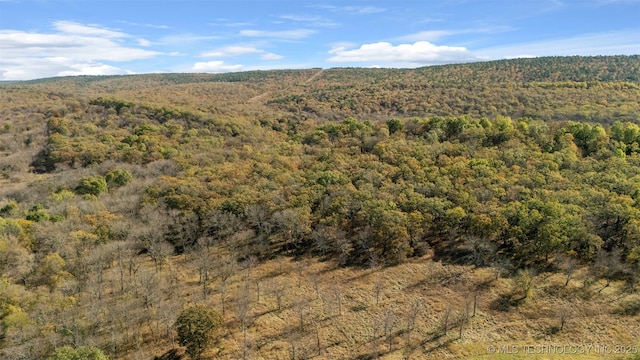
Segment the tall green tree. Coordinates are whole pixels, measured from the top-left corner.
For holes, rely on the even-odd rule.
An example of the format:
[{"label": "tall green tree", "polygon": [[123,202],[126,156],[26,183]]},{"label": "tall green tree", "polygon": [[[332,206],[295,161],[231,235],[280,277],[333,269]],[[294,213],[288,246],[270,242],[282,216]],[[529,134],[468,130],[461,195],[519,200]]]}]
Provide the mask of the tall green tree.
[{"label": "tall green tree", "polygon": [[83,346],[76,348],[69,346],[62,346],[64,347],[56,348],[55,351],[48,358],[47,360],[108,360],[108,357],[103,353],[101,349],[93,346]]},{"label": "tall green tree", "polygon": [[214,338],[215,331],[222,325],[223,321],[221,315],[211,308],[203,305],[193,305],[183,310],[178,317],[175,324],[176,332],[177,330],[179,344],[186,347],[187,352],[192,359],[199,359],[203,353],[211,344]]}]

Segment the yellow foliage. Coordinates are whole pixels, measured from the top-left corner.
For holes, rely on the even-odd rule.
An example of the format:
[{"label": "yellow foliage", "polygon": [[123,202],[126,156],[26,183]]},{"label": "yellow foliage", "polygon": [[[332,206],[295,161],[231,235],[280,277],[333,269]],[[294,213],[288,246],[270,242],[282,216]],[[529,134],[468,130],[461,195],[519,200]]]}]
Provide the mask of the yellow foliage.
[{"label": "yellow foliage", "polygon": [[66,263],[62,257],[57,253],[51,253],[44,257],[40,264],[40,270],[49,273],[56,273],[62,270],[66,265]]},{"label": "yellow foliage", "polygon": [[93,226],[97,226],[101,224],[107,223],[114,220],[118,220],[122,218],[122,215],[115,214],[105,210],[101,210],[94,214],[88,214],[84,216],[86,222]]},{"label": "yellow foliage", "polygon": [[2,324],[4,328],[19,327],[25,325],[29,322],[29,316],[21,307],[9,304],[3,309]]},{"label": "yellow foliage", "polygon": [[72,199],[75,197],[75,193],[69,190],[64,189],[59,191],[52,194],[51,198],[57,201],[61,201],[65,200]]},{"label": "yellow foliage", "polygon": [[8,235],[12,235],[19,239],[22,244],[26,247],[30,249],[32,242],[32,226],[34,222],[29,220],[21,219],[5,219],[0,216],[0,235],[4,236]]},{"label": "yellow foliage", "polygon": [[66,266],[65,260],[56,252],[44,257],[36,270],[40,283],[48,286],[52,290],[65,280],[72,278],[71,274],[64,270]]},{"label": "yellow foliage", "polygon": [[77,206],[75,205],[69,205],[64,211],[65,217],[68,218],[75,218],[79,216],[80,214],[80,212]]},{"label": "yellow foliage", "polygon": [[82,195],[82,197],[84,200],[91,201],[97,201],[97,196],[92,194],[86,194]]},{"label": "yellow foliage", "polygon": [[109,239],[111,232],[109,225],[111,221],[120,219],[123,217],[105,210],[101,210],[94,214],[88,214],[84,216],[85,221],[94,227],[93,233],[90,235],[94,235],[101,240],[106,241]]},{"label": "yellow foliage", "polygon": [[98,240],[100,238],[96,234],[82,230],[76,230],[78,231],[73,231],[69,234],[75,241],[86,242],[90,242]]}]

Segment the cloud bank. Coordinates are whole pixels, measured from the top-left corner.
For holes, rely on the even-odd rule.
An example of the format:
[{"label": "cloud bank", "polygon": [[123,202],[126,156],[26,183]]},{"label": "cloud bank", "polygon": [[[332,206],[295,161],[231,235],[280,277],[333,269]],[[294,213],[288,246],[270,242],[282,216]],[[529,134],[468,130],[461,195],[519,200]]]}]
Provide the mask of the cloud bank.
[{"label": "cloud bank", "polygon": [[162,54],[158,52],[126,45],[127,41],[140,46],[149,46],[150,42],[144,39],[135,38],[127,34],[93,25],[87,25],[69,21],[59,21],[52,23],[55,31],[50,33],[9,30],[0,30],[0,80],[16,80],[69,75],[105,75],[126,74],[131,72],[103,62],[126,62],[134,60],[151,58]]},{"label": "cloud bank", "polygon": [[191,69],[196,72],[217,73],[230,72],[235,71],[239,71],[243,69],[243,65],[235,64],[237,65],[228,65],[221,61],[212,61],[208,62],[197,62]]},{"label": "cloud bank", "polygon": [[419,41],[412,44],[402,44],[396,45],[386,42],[380,42],[362,45],[356,49],[348,49],[344,47],[336,47],[329,52],[334,55],[327,60],[330,62],[337,62],[346,63],[350,62],[369,63],[379,63],[396,64],[404,66],[414,66],[455,62],[472,61],[478,60],[469,50],[463,47],[445,46],[438,46],[426,41]]}]

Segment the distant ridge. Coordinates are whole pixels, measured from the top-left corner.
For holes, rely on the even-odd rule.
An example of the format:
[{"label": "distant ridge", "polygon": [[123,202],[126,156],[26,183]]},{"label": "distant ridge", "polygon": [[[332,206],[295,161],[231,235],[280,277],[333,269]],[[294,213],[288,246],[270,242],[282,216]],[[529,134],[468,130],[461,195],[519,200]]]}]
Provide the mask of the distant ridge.
[{"label": "distant ridge", "polygon": [[[490,80],[501,81],[507,80],[500,76],[515,72],[521,74],[521,81],[627,81],[636,82],[640,81],[640,55],[616,55],[614,56],[562,56],[497,60],[478,62],[426,66],[417,68],[361,68],[353,67],[324,69],[352,76],[356,75],[368,77],[391,76],[408,73],[420,74],[427,77],[448,74],[453,71],[465,76],[477,76],[487,72],[497,74]],[[56,82],[75,82],[85,84],[103,81],[124,80],[143,77],[150,80],[178,84],[206,82],[250,82],[274,80],[284,77],[297,76],[310,72],[317,72],[319,68],[304,69],[258,70],[214,74],[196,73],[157,73],[126,75],[88,75],[55,77],[22,81],[1,81],[0,84],[36,84]]]}]

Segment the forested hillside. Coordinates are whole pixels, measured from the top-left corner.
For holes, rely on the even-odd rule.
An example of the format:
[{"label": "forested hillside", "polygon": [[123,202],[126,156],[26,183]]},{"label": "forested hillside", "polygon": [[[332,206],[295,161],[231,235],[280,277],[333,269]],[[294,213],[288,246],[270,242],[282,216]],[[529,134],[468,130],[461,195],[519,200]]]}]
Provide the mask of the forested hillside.
[{"label": "forested hillside", "polygon": [[[312,69],[215,74],[170,74],[57,78],[0,85],[0,356],[7,359],[60,358],[83,352],[113,358],[194,357],[236,359],[318,358],[335,359],[489,357],[489,346],[562,345],[598,344],[625,348],[609,355],[634,356],[640,345],[640,56],[537,58],[407,69]],[[179,330],[204,311],[213,310],[214,340],[197,346]]]}]

